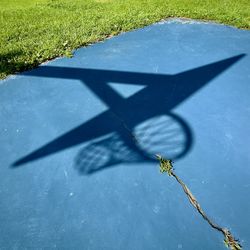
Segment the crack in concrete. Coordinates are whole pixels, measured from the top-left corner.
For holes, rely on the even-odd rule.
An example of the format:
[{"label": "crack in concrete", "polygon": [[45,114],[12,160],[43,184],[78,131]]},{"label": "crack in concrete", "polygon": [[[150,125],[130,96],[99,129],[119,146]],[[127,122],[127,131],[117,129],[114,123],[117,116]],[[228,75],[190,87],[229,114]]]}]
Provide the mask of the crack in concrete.
[{"label": "crack in concrete", "polygon": [[138,144],[139,140],[138,139],[130,129],[122,118],[117,114],[113,111],[111,111],[111,112],[116,119],[120,122],[122,126],[127,132],[131,137],[132,139],[135,143],[136,144]]},{"label": "crack in concrete", "polygon": [[162,173],[167,172],[169,176],[173,176],[176,180],[182,187],[190,202],[207,222],[208,222],[211,227],[221,232],[224,236],[224,244],[232,250],[242,250],[242,246],[240,245],[239,241],[234,238],[232,234],[227,228],[223,228],[211,221],[207,216],[194,196],[189,189],[181,179],[174,173],[173,162],[172,160],[165,159],[160,156],[161,155],[156,155],[156,157],[159,161],[160,165],[160,172]]}]

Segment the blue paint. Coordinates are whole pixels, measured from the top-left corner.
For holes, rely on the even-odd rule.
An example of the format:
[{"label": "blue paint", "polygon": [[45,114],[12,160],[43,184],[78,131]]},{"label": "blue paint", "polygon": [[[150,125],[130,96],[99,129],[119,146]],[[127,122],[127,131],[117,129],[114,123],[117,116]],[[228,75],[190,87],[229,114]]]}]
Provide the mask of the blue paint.
[{"label": "blue paint", "polygon": [[249,58],[250,48],[250,32],[220,25],[201,23],[183,23],[177,20],[146,27],[76,51],[73,59],[61,58],[33,70],[2,81],[0,87],[0,150],[1,154],[0,213],[1,231],[0,248],[110,249],[224,249],[222,235],[210,228],[190,205],[178,184],[171,178],[160,174],[153,153],[159,153],[176,160],[175,167],[177,173],[191,189],[207,213],[215,222],[232,230],[233,234],[241,239],[246,250],[250,245],[249,214],[250,202],[247,198],[250,190],[249,154],[250,80]]}]

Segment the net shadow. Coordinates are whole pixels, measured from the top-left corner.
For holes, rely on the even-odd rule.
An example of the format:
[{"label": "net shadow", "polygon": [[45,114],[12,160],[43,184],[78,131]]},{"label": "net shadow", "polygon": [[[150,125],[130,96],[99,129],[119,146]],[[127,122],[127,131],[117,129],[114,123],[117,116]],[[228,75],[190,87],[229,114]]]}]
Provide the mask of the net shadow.
[{"label": "net shadow", "polygon": [[85,175],[94,173],[103,169],[123,163],[129,164],[132,163],[155,162],[155,154],[160,154],[170,159],[175,160],[181,157],[190,149],[192,142],[191,131],[184,121],[176,115],[169,114],[167,115],[157,116],[147,120],[135,127],[133,131],[128,132],[125,128],[117,133],[113,133],[94,141],[86,143],[78,153],[75,158],[74,165],[75,169],[81,174]]}]

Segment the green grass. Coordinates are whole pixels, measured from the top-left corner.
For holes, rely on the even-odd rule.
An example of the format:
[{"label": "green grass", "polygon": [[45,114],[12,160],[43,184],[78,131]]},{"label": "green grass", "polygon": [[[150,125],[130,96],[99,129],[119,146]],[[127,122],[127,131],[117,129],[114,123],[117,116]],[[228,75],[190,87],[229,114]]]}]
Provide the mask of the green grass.
[{"label": "green grass", "polygon": [[235,26],[239,28],[250,29],[250,7],[249,0],[136,0],[46,0],[0,0],[0,78],[4,78],[9,74],[22,71],[36,66],[45,61],[62,55],[66,55],[70,56],[73,49],[101,40],[119,33],[141,27],[169,17],[186,17],[190,18],[210,20]]},{"label": "green grass", "polygon": [[14,9],[21,8],[25,8],[36,5],[38,3],[46,2],[43,0],[1,0],[0,4],[1,8],[1,10]]}]

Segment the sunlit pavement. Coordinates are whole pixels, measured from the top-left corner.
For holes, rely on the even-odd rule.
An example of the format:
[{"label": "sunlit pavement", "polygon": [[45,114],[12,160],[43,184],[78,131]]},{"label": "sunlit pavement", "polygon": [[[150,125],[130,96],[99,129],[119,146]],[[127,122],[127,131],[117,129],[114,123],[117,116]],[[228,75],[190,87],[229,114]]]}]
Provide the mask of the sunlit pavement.
[{"label": "sunlit pavement", "polygon": [[158,153],[174,161],[175,171],[189,187],[209,217],[221,226],[229,228],[246,250],[250,248],[250,198],[250,52],[250,32],[218,24],[178,20],[171,20],[117,36],[100,43],[75,51],[73,58],[59,58],[31,71],[14,76],[0,82],[0,236],[0,249],[122,249],[126,250],[177,249],[199,250],[224,249],[223,236],[208,225],[191,205],[180,187],[174,179],[160,173],[154,154]]}]

